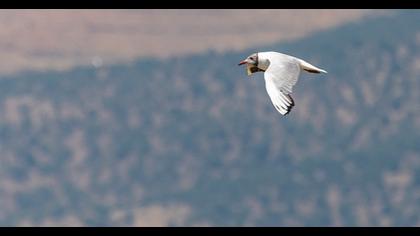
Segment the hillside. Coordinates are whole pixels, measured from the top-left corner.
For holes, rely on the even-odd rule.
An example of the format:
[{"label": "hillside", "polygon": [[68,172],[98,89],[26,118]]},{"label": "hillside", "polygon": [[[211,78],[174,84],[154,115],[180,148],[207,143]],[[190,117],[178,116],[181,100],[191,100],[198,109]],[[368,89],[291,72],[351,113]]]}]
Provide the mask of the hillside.
[{"label": "hillside", "polygon": [[328,75],[305,74],[301,79],[293,95],[296,105],[288,116],[282,117],[273,108],[265,91],[262,73],[248,78],[243,67],[238,67],[236,63],[257,49],[238,52],[208,53],[162,60],[142,59],[129,64],[97,67],[81,67],[65,72],[28,72],[1,78],[0,83],[0,147],[2,155],[0,161],[0,225],[116,225],[142,225],[293,226],[419,226],[420,156],[420,111],[418,106],[420,86],[420,15],[415,11],[402,11],[395,15],[370,19],[317,33],[296,41],[268,45],[261,50],[275,50],[292,54],[328,70]]},{"label": "hillside", "polygon": [[[123,63],[141,57],[153,57],[164,58],[202,52],[209,50],[245,49],[255,45],[259,45],[284,40],[296,39],[317,31],[334,27],[369,16],[382,15],[387,11],[354,9],[344,10],[280,10],[264,10],[252,9],[233,10],[205,9],[201,10],[179,9],[134,9],[128,10],[96,9],[2,9],[0,15],[0,75],[11,74],[25,70],[36,70],[40,71],[55,70],[65,70],[82,65],[89,65],[99,58],[104,64]],[[257,34],[258,36],[248,37]]]}]

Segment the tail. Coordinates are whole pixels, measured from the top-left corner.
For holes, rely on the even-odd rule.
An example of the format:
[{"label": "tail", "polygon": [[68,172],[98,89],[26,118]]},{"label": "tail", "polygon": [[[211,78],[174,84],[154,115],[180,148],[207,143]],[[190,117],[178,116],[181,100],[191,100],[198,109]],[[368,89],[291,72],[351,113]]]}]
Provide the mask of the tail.
[{"label": "tail", "polygon": [[303,60],[299,59],[298,60],[298,61],[302,69],[308,72],[313,73],[326,73],[328,72],[324,70],[316,67]]}]

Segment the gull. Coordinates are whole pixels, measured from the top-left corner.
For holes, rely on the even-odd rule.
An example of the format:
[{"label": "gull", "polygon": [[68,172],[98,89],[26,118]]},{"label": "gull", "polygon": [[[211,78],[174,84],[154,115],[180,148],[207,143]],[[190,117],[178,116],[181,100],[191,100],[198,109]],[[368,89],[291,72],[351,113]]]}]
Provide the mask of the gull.
[{"label": "gull", "polygon": [[290,112],[295,103],[290,94],[293,92],[293,87],[297,82],[301,71],[304,70],[311,73],[327,73],[327,71],[314,66],[303,60],[292,56],[281,53],[270,51],[272,52],[263,52],[253,53],[244,60],[241,61],[238,65],[247,64],[247,72],[248,76],[257,72],[264,72],[265,86],[272,103],[279,113],[284,116]]}]

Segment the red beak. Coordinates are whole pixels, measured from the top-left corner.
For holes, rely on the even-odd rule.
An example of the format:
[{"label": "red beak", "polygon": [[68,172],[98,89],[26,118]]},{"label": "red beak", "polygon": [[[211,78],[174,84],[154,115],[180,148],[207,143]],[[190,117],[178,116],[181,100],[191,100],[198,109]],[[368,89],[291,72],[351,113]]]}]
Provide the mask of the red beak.
[{"label": "red beak", "polygon": [[244,60],[242,61],[237,65],[242,65],[248,63],[246,62],[248,61]]}]

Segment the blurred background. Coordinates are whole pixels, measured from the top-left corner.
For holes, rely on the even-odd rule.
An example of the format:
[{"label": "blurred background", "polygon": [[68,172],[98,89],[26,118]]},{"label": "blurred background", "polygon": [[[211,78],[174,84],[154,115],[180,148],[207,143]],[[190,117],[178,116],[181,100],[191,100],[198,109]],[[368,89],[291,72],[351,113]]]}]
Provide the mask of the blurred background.
[{"label": "blurred background", "polygon": [[[420,226],[420,10],[159,10],[0,10],[0,202],[0,226]],[[247,77],[245,68],[236,66],[240,60],[257,51],[278,51],[299,57],[328,71],[326,75],[303,74],[293,94],[296,105],[288,116],[282,117],[273,107],[266,92],[262,73]]]}]

